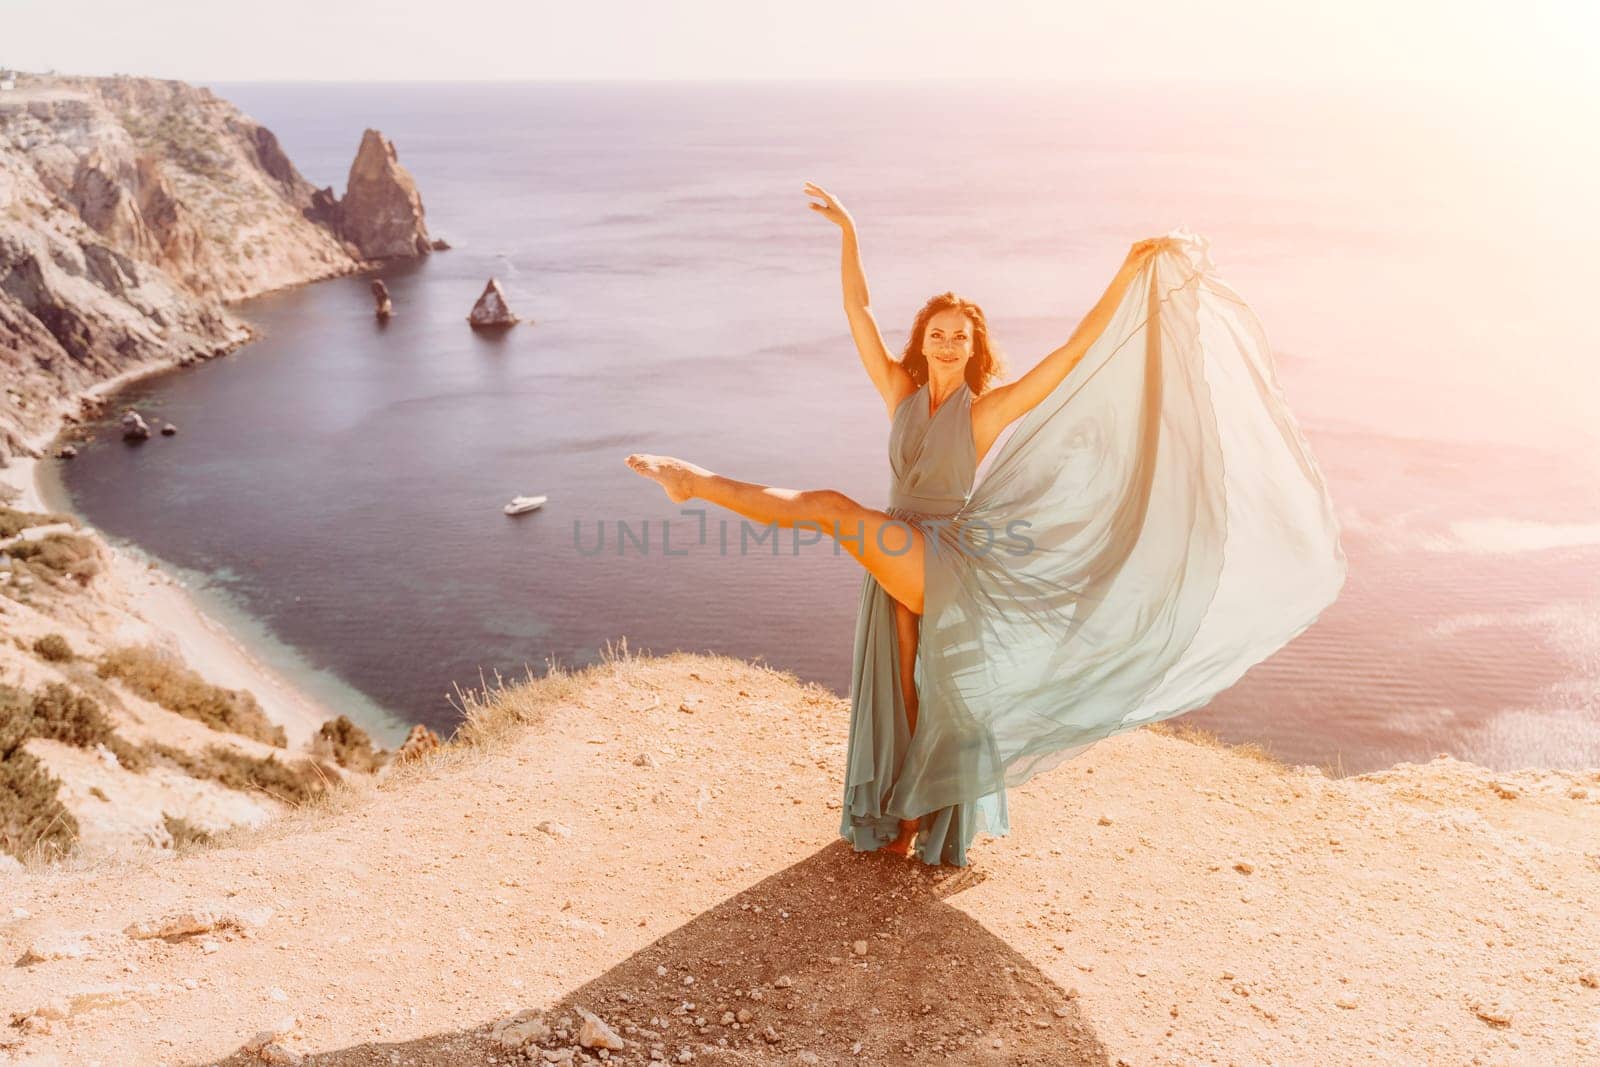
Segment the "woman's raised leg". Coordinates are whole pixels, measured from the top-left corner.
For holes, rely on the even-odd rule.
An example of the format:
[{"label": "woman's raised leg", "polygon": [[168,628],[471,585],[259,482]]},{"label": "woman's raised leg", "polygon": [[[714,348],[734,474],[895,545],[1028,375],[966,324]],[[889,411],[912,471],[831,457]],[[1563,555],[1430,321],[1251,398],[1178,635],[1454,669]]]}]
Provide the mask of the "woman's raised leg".
[{"label": "woman's raised leg", "polygon": [[920,615],[923,608],[924,534],[906,522],[860,504],[842,493],[832,489],[796,490],[738,481],[675,458],[649,454],[631,454],[625,460],[633,470],[658,482],[674,503],[699,498],[722,506],[758,523],[783,527],[809,526],[837,540],[868,570],[890,596],[910,612]]}]

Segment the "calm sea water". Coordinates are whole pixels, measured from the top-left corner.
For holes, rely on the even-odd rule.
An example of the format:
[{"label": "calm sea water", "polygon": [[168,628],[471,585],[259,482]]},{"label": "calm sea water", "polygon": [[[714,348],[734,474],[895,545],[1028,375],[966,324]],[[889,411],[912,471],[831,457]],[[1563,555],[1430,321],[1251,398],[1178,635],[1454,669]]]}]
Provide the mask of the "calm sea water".
[{"label": "calm sea water", "polygon": [[[1183,224],[1210,236],[1220,273],[1256,307],[1275,345],[1281,381],[1333,488],[1352,570],[1342,598],[1311,629],[1188,720],[1291,760],[1361,770],[1444,752],[1499,767],[1600,765],[1600,450],[1595,432],[1600,328],[1591,312],[1597,227],[1587,186],[1598,161],[1555,104],[1426,93],[1356,95],[1227,86],[589,85],[215,85],[275,131],[307,177],[340,188],[364,126],[381,128],[421,185],[431,229],[455,250],[383,272],[398,313],[386,327],[373,322],[367,276],[330,281],[243,304],[265,338],[224,359],[133,386],[120,399],[182,431],[131,449],[105,431],[59,472],[73,508],[178,570],[266,656],[392,738],[407,720],[454,727],[453,687],[595,660],[608,639],[662,653],[679,647],[760,659],[847,693],[860,568],[833,545],[738,555],[736,516],[714,510],[707,545],[695,544],[698,523],[622,464],[629,451],[674,453],[738,478],[792,487],[833,487],[880,506],[887,492],[887,418],[851,347],[840,303],[837,230],[807,209],[801,183],[813,179],[842,197],[859,221],[875,309],[895,349],[924,298],[950,287],[981,303],[1016,373],[1066,339],[1135,240]],[[490,275],[533,324],[493,339],[472,333],[463,319]],[[650,553],[615,551],[617,522],[652,526]],[[510,519],[499,508],[523,492],[550,495],[541,512]],[[661,523],[686,555],[661,556]],[[727,519],[733,542],[717,550],[717,522]]]}]

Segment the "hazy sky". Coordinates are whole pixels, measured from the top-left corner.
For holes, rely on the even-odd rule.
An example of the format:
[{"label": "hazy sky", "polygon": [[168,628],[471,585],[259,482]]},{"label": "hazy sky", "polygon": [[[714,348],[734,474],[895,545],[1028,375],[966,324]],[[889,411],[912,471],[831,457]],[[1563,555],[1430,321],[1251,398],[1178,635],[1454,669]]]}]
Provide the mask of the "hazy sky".
[{"label": "hazy sky", "polygon": [[258,0],[159,0],[151,4],[63,0],[0,0],[0,66],[87,74],[132,73],[200,80],[457,80],[826,78],[965,78],[1333,81],[1554,79],[1593,83],[1600,75],[1600,4],[1587,0],[1289,0],[1143,0],[1129,4],[1064,0],[796,0],[790,4],[756,0],[516,0]]}]

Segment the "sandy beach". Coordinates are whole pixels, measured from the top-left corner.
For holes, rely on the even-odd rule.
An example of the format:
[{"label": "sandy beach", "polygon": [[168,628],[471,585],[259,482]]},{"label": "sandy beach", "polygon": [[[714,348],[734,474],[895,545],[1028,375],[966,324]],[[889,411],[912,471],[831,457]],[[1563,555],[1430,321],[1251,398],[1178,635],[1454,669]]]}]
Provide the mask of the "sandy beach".
[{"label": "sandy beach", "polygon": [[[321,723],[341,713],[300,690],[282,673],[262,661],[195,601],[181,581],[140,555],[116,545],[85,523],[82,532],[97,539],[110,555],[110,567],[95,579],[96,592],[111,610],[123,609],[127,617],[114,639],[128,643],[157,642],[179,653],[187,664],[213,683],[254,693],[267,716],[285,729],[291,750],[299,749],[315,734]],[[50,489],[43,474],[46,460],[18,456],[0,471],[0,483],[13,487],[19,495],[12,505],[21,510],[70,513],[65,501]],[[49,427],[27,443],[42,456],[49,456],[70,412],[82,402],[100,399],[135,381],[175,369],[179,363],[170,359],[141,366],[100,383],[80,394],[78,400],[60,403],[49,420]]]}]

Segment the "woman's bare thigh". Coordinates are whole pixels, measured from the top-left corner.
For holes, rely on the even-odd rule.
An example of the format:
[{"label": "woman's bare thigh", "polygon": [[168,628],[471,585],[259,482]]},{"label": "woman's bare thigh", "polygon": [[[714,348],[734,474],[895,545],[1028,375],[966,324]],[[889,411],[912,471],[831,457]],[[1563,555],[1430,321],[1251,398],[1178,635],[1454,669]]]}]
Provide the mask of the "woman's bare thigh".
[{"label": "woman's bare thigh", "polygon": [[824,508],[818,519],[827,534],[833,537],[862,564],[897,603],[918,616],[923,610],[925,535],[912,524],[856,502],[844,494],[828,491],[834,498]]},{"label": "woman's bare thigh", "polygon": [[912,612],[897,601],[894,605],[901,687],[910,730],[914,733],[920,704],[919,693],[916,687],[915,671],[920,635],[921,616]]}]

